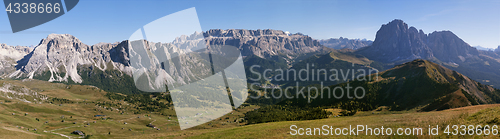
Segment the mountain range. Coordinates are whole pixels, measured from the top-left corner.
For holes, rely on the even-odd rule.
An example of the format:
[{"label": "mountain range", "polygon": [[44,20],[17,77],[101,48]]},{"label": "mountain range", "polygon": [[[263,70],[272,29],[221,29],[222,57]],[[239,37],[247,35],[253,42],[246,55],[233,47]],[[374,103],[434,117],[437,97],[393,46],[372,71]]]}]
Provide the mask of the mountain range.
[{"label": "mountain range", "polygon": [[363,39],[350,39],[341,37],[339,38],[332,38],[324,40],[319,40],[320,43],[325,46],[330,48],[337,49],[350,49],[357,50],[357,49],[371,45],[374,42],[369,40]]},{"label": "mountain range", "polygon": [[227,45],[234,46],[240,49],[242,56],[256,56],[262,58],[271,60],[282,63],[291,64],[298,61],[302,57],[307,57],[309,54],[326,53],[332,50],[321,45],[320,42],[308,36],[299,33],[293,34],[288,34],[282,31],[269,29],[261,30],[230,29],[226,30],[218,29],[211,29],[204,33],[205,39],[209,45]]},{"label": "mountain range", "polygon": [[[21,59],[32,51],[32,48],[23,46],[11,46],[4,44],[0,44],[0,75],[3,75],[11,73],[15,71],[15,66],[18,64],[15,62]],[[0,76],[0,77],[5,78],[5,76]]]},{"label": "mountain range", "polygon": [[[50,34],[44,39],[32,50],[27,47],[15,47],[4,45],[1,46],[7,50],[1,52],[7,52],[3,57],[13,59],[8,63],[3,64],[2,76],[15,79],[21,79],[25,78],[45,80],[52,82],[61,82],[73,84],[82,84],[93,85],[104,89],[108,91],[127,93],[142,93],[133,86],[132,72],[133,68],[130,64],[129,44],[128,40],[117,43],[101,43],[93,45],[88,45],[83,43],[74,36],[67,34]],[[276,68],[287,68],[298,59],[302,58],[306,58],[311,54],[316,54],[327,53],[334,50],[323,46],[317,41],[307,36],[298,34],[287,34],[283,31],[271,30],[242,30],[231,29],[227,30],[213,29],[202,34],[200,33],[193,35],[204,35],[207,43],[212,46],[219,45],[228,45],[237,47],[241,51],[242,55],[245,59],[245,65],[254,65],[267,61],[270,66],[283,65]],[[187,81],[194,74],[201,71],[191,71],[191,69],[181,69],[171,68],[167,70],[170,80],[182,78]],[[170,50],[166,50],[164,54],[183,53],[176,49],[188,43],[188,38],[182,36],[177,38],[173,43],[176,47],[169,48]],[[155,49],[163,44],[147,42],[146,43],[150,49]],[[193,67],[189,61],[182,61],[182,67]],[[203,62],[203,59],[197,58],[190,60]],[[264,65],[263,69],[269,68]]]},{"label": "mountain range", "polygon": [[496,49],[492,48],[488,48],[480,46],[472,46],[478,50],[487,51],[493,51]]},{"label": "mountain range", "polygon": [[[466,43],[451,31],[436,31],[426,34],[421,30],[409,26],[401,20],[394,20],[381,26],[374,41],[352,40],[345,38],[322,40],[316,40],[300,33],[292,34],[277,30],[213,29],[200,33],[194,33],[195,37],[203,35],[208,46],[221,46],[226,45],[233,46],[240,50],[243,57],[247,78],[255,77],[248,69],[253,65],[261,65],[256,70],[262,74],[266,69],[272,69],[266,78],[271,78],[277,75],[276,69],[302,69],[313,63],[317,68],[332,69],[348,69],[353,68],[385,70],[380,78],[389,79],[378,87],[379,91],[374,91],[378,95],[393,91],[398,98],[377,98],[377,104],[384,105],[396,102],[401,104],[406,103],[404,99],[410,99],[421,92],[435,92],[430,94],[434,99],[438,96],[431,95],[446,96],[452,94],[454,99],[464,100],[464,103],[450,105],[450,108],[474,104],[497,103],[497,93],[491,86],[500,87],[500,51],[480,51]],[[131,49],[129,40],[115,43],[101,43],[93,45],[86,45],[74,36],[67,34],[50,34],[34,48],[1,44],[1,53],[0,72],[2,78],[23,79],[27,78],[71,84],[93,85],[107,91],[128,94],[144,93],[135,87],[134,80],[140,80],[134,76],[134,63],[130,61],[131,54],[139,49]],[[183,83],[196,80],[195,76],[210,73],[202,67],[208,66],[206,59],[189,54],[184,56],[189,61],[170,61],[165,67],[165,76],[162,80],[184,81]],[[189,36],[180,36],[173,41],[172,45],[145,41],[146,47],[154,51],[162,51],[161,55],[187,54],[178,48],[190,45]],[[439,85],[446,84],[444,90],[428,90],[421,86],[411,86],[408,82],[413,84],[417,82],[429,85]],[[424,102],[429,105],[429,111],[448,107],[443,104],[429,101]],[[151,58],[152,64],[159,64],[159,59],[165,56],[157,56]],[[405,104],[405,108],[413,108],[424,104],[423,102],[416,104]],[[350,81],[349,80],[332,82],[326,85],[333,85]],[[291,82],[276,82],[271,83],[288,86]],[[179,64],[187,68],[175,68],[172,64]],[[264,83],[266,80],[256,81],[249,81],[249,83]],[[303,85],[313,85],[320,82],[310,82]],[[153,83],[145,86],[155,86]]]},{"label": "mountain range", "polygon": [[83,43],[75,37],[68,34],[51,34],[40,42],[32,51],[21,59],[16,66],[17,71],[8,76],[12,78],[44,78],[44,76],[49,78],[44,80],[60,82],[68,82],[81,83],[83,82],[82,78],[78,72],[78,66],[87,65],[100,70],[113,69],[117,69],[130,74],[130,71],[125,68],[124,61],[112,61],[120,58],[119,57],[125,57],[126,52],[116,53],[116,49],[123,48],[123,45],[113,44],[106,44],[102,43],[90,46]]}]

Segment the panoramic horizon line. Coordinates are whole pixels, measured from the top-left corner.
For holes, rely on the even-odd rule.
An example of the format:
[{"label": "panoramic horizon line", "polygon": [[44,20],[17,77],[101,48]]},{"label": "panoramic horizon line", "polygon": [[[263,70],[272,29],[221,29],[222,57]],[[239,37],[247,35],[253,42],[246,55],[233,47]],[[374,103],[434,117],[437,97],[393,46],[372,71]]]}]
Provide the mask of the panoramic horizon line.
[{"label": "panoramic horizon line", "polygon": [[[202,31],[202,33],[205,33],[211,30],[225,30],[223,31],[232,30],[246,30],[250,31],[267,30],[272,30],[286,32],[284,33],[288,32],[290,33],[288,34],[301,34],[305,36],[311,37],[312,39],[320,41],[322,40],[339,39],[341,38],[351,40],[359,40],[372,41],[372,42],[376,40],[376,34],[374,40],[369,39],[365,38],[355,38],[341,37],[343,36],[337,37],[331,37],[324,39],[317,39],[310,36],[302,33],[300,32],[291,33],[288,31],[281,30],[277,29],[273,29],[269,28],[265,29],[248,29],[238,28],[240,29],[234,28],[228,28],[224,29],[220,28],[212,28],[214,29],[209,29],[205,31]],[[384,24],[380,25],[379,31],[382,26],[383,26],[387,25],[393,22],[397,21],[407,25],[409,29],[413,27],[419,31],[424,31],[421,29],[417,29],[417,27],[408,25],[404,20],[400,19],[393,19],[393,20]],[[480,47],[494,50],[500,48],[500,44],[498,44],[498,47],[492,46],[492,47],[477,45],[472,45],[468,43],[464,40],[466,43],[475,48]],[[90,45],[91,46],[103,43],[108,44],[115,44],[120,43],[124,41],[127,41],[129,39],[124,39],[124,40],[112,42],[105,42],[101,41]],[[32,44],[28,46],[20,45],[11,45],[4,43],[0,42],[0,44],[3,44],[16,47],[19,46],[34,48],[40,44],[40,43],[36,44]],[[435,30],[429,33],[423,33],[427,35],[428,35],[432,33],[439,32],[444,32],[448,31],[454,34],[458,37],[463,40],[462,38],[461,38],[450,30]],[[44,38],[39,39],[41,40],[45,39],[49,36],[53,34],[60,35],[70,35],[78,39],[77,37],[71,34],[65,33],[50,33]],[[198,33],[196,30],[194,33]],[[89,44],[82,42],[83,43],[89,45]]]}]

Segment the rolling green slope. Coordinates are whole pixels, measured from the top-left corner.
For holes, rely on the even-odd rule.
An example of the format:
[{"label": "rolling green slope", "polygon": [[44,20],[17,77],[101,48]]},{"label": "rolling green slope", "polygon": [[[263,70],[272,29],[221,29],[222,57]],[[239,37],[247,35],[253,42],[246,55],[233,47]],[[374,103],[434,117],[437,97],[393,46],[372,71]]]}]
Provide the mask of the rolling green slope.
[{"label": "rolling green slope", "polygon": [[[374,61],[370,60],[365,57],[361,55],[355,54],[350,51],[346,50],[334,50],[329,53],[325,54],[320,54],[311,56],[298,62],[294,64],[288,69],[284,69],[283,73],[277,72],[273,72],[275,77],[271,78],[273,84],[279,84],[283,87],[292,86],[296,86],[296,83],[299,82],[300,86],[305,86],[321,84],[321,82],[325,86],[333,85],[351,80],[356,77],[362,75],[368,75],[367,71],[373,70],[373,73],[377,71],[383,70],[383,67],[378,63]],[[329,78],[332,75],[338,75],[338,80]],[[303,81],[299,80],[301,77],[305,77],[309,80]],[[275,76],[283,76],[282,80]],[[299,72],[302,70],[306,70],[309,72]],[[349,73],[344,75],[339,72]],[[365,71],[365,73],[358,71],[360,70]],[[337,72],[330,71],[335,69]]]},{"label": "rolling green slope", "polygon": [[[332,90],[337,87],[346,88],[348,85],[354,88],[359,87],[363,87],[366,93],[365,97],[349,99],[346,96],[341,99],[331,98],[300,98],[283,102],[280,104],[287,104],[305,106],[326,106],[351,107],[355,110],[370,110],[382,106],[390,106],[394,110],[401,110],[418,109],[423,111],[442,110],[452,108],[481,104],[485,104],[500,103],[500,91],[490,86],[481,84],[457,72],[426,60],[414,60],[385,71],[381,72],[377,75],[372,75],[370,81],[361,81],[357,80],[328,87]],[[354,97],[354,89],[351,89],[349,93]],[[311,96],[315,96],[317,92],[311,92]],[[358,96],[361,96],[361,92],[358,90]],[[325,97],[328,94],[324,93]],[[338,94],[341,92],[335,92]]]}]

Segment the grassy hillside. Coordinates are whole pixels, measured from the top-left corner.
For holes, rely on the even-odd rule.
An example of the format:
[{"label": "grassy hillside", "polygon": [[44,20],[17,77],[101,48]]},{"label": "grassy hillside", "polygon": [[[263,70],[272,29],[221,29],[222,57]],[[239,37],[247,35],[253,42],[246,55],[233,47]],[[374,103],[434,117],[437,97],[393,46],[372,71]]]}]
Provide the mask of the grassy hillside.
[{"label": "grassy hillside", "polygon": [[[325,119],[315,120],[277,122],[258,124],[232,128],[209,129],[197,130],[188,130],[176,132],[163,133],[144,135],[132,136],[135,138],[291,138],[355,138],[417,138],[480,138],[499,138],[500,136],[469,135],[461,136],[442,135],[446,125],[453,125],[470,124],[475,125],[479,124],[486,125],[500,124],[497,122],[490,122],[499,116],[493,113],[500,113],[500,106],[496,104],[494,105],[482,105],[451,109],[442,111],[423,112],[407,111],[401,111],[397,112],[391,111],[373,111],[358,113],[354,116],[342,117],[333,117]],[[383,126],[386,128],[423,128],[424,135],[418,136],[397,136],[366,136],[364,132],[357,136],[350,135],[346,136],[318,136],[294,136],[290,135],[290,125],[296,125],[299,127],[321,128],[321,126],[326,125],[343,128],[352,125],[367,125],[374,128]],[[441,133],[437,136],[428,136],[427,130],[429,125],[439,125]]]},{"label": "grassy hillside", "polygon": [[[283,102],[280,104],[287,104],[303,106],[313,106],[349,107],[355,110],[371,110],[380,106],[389,106],[394,110],[404,110],[417,109],[425,111],[437,110],[441,110],[479,104],[486,104],[499,103],[500,91],[489,86],[480,84],[457,72],[453,71],[431,62],[424,60],[414,60],[414,61],[403,64],[378,74],[377,76],[373,75],[369,81],[363,81],[357,80],[328,87],[332,90],[337,87],[345,88],[349,85],[354,88],[359,87],[363,87],[366,92],[366,96],[360,99],[348,99],[346,96],[341,99],[321,97],[315,99],[303,98],[296,99]],[[311,96],[315,96],[320,93],[312,89]],[[354,95],[354,89],[351,89],[349,93]],[[327,96],[327,93],[322,94]],[[326,88],[324,92],[328,91]]]},{"label": "grassy hillside", "polygon": [[[0,102],[0,133],[4,133],[1,137],[14,138],[66,138],[66,136],[76,138],[81,136],[70,134],[76,130],[82,131],[87,135],[92,135],[91,138],[125,138],[133,136],[163,133],[176,132],[180,131],[175,111],[171,105],[171,100],[168,93],[138,94],[125,95],[116,93],[110,93],[93,86],[81,85],[69,85],[61,83],[52,83],[45,81],[25,79],[26,80],[0,80]],[[258,108],[258,106],[244,104],[244,105],[230,113],[208,123],[191,128],[194,129],[211,129],[235,127],[244,125],[242,118],[246,112]],[[20,91],[26,89],[37,93],[40,99],[35,101],[27,102],[28,97]],[[153,128],[146,126],[150,123],[158,128]]]},{"label": "grassy hillside", "polygon": [[[320,127],[325,124],[337,127],[361,124],[376,127],[426,127],[430,125],[465,124],[500,124],[497,115],[500,111],[499,105],[479,105],[477,104],[499,103],[499,91],[489,86],[476,82],[461,74],[434,63],[423,60],[416,60],[395,67],[371,77],[368,81],[356,80],[328,87],[332,90],[336,87],[361,86],[367,90],[366,96],[362,99],[316,99],[302,98],[283,101],[277,105],[264,105],[278,103],[271,100],[253,101],[219,118],[187,130],[180,130],[175,111],[172,104],[169,92],[145,94],[124,94],[107,91],[126,88],[105,88],[113,84],[104,84],[100,87],[84,85],[57,83],[51,83],[46,81],[26,79],[22,80],[0,80],[0,133],[6,138],[50,138],[83,137],[78,135],[71,135],[72,131],[78,130],[82,131],[91,138],[217,138],[228,137],[237,138],[290,137],[290,125],[296,125],[300,127]],[[302,61],[320,63],[325,62],[321,56],[330,58],[330,64],[318,64],[335,68],[354,65],[350,62],[356,62],[355,66],[370,68],[373,63],[361,57],[356,61],[345,61],[335,58],[342,57],[353,57],[344,53],[340,54],[333,52],[327,55],[316,56]],[[97,75],[112,76],[117,76],[119,72],[95,73],[88,69],[85,78],[99,82],[112,82],[108,79],[102,78]],[[158,128],[147,127],[151,123]],[[312,91],[311,96],[319,93]],[[301,88],[292,88],[292,92]],[[354,115],[339,117],[336,115]],[[300,62],[294,66],[299,67]]]},{"label": "grassy hillside", "polygon": [[[353,116],[337,117],[330,114],[325,119],[266,123],[247,125],[244,119],[246,113],[260,107],[252,105],[245,104],[240,108],[220,118],[187,130],[180,130],[175,113],[171,107],[166,108],[160,111],[148,111],[144,105],[149,106],[148,103],[169,103],[164,94],[138,95],[126,95],[106,92],[93,86],[77,85],[68,85],[60,83],[53,83],[37,80],[0,80],[0,84],[7,84],[21,88],[28,88],[39,93],[44,99],[35,104],[22,101],[22,97],[17,97],[8,98],[0,95],[0,133],[7,138],[66,138],[66,136],[76,138],[81,136],[69,134],[73,131],[80,130],[87,134],[91,138],[257,138],[272,137],[277,138],[290,137],[290,125],[296,125],[300,127],[320,127],[325,124],[336,127],[343,127],[356,124],[362,124],[375,127],[379,126],[390,127],[426,127],[430,125],[467,124],[499,124],[497,114],[500,110],[500,105],[481,105],[431,112],[419,112],[414,109],[407,111],[390,111],[383,107],[369,111],[359,111]],[[150,122],[158,128],[146,127]],[[335,109],[325,111],[339,112]],[[95,115],[106,115],[102,117],[95,117]],[[128,101],[132,98],[139,101]],[[147,98],[151,99],[143,102],[142,100]],[[312,108],[310,112],[314,112],[316,108]],[[360,136],[364,137],[375,137],[373,136]],[[308,136],[299,136],[303,138]]]},{"label": "grassy hillside", "polygon": [[[370,74],[357,71],[359,70],[368,71],[374,69],[381,71],[384,70],[382,66],[376,62],[368,59],[365,57],[351,52],[346,50],[336,50],[326,54],[322,54],[314,55],[310,57],[293,64],[289,69],[284,70],[283,74],[285,81],[273,80],[272,83],[281,85],[282,87],[291,86],[295,86],[296,82],[300,82],[300,86],[306,86],[318,84],[322,83],[327,86],[345,82],[360,75],[365,75]],[[336,73],[332,72],[332,68],[338,71],[338,72],[351,73],[351,70],[356,70],[353,74],[347,74],[345,79],[344,77],[338,77],[340,80],[330,80],[330,78],[324,78],[324,75],[329,76]],[[301,81],[299,76],[304,77],[308,77],[308,81]],[[308,74],[303,73],[299,73],[301,69],[302,70],[309,70]],[[270,75],[279,76],[280,73],[275,72]],[[294,75],[293,72],[288,73],[288,71],[293,71],[291,70],[298,72]],[[323,70],[325,71],[318,72],[318,70]],[[341,73],[338,73],[341,76]]]}]

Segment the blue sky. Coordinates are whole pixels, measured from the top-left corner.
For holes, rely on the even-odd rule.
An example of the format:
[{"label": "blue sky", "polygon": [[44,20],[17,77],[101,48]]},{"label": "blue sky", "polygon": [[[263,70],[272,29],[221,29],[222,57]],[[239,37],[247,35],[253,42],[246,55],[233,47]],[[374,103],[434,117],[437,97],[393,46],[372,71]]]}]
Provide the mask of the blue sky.
[{"label": "blue sky", "polygon": [[80,0],[79,4],[71,11],[60,17],[42,25],[17,33],[12,33],[6,12],[0,12],[0,43],[5,43],[9,45],[35,45],[50,33],[65,34],[72,34],[85,43],[90,45],[102,42],[116,42],[128,39],[132,33],[144,25],[161,17],[192,7],[196,8],[201,26],[204,31],[217,28],[224,29],[274,29],[286,31],[293,33],[300,32],[316,39],[322,39],[344,37],[374,40],[376,32],[382,24],[386,24],[394,19],[401,19],[411,26],[421,29],[426,33],[430,33],[434,31],[450,30],[472,46],[478,45],[490,48],[496,48],[500,43],[500,1],[496,0],[486,1],[458,0],[430,1],[397,1],[393,0],[383,1],[350,1],[344,0],[338,1],[316,0],[311,1],[283,0],[234,1],[222,0],[189,1],[137,0]]}]

